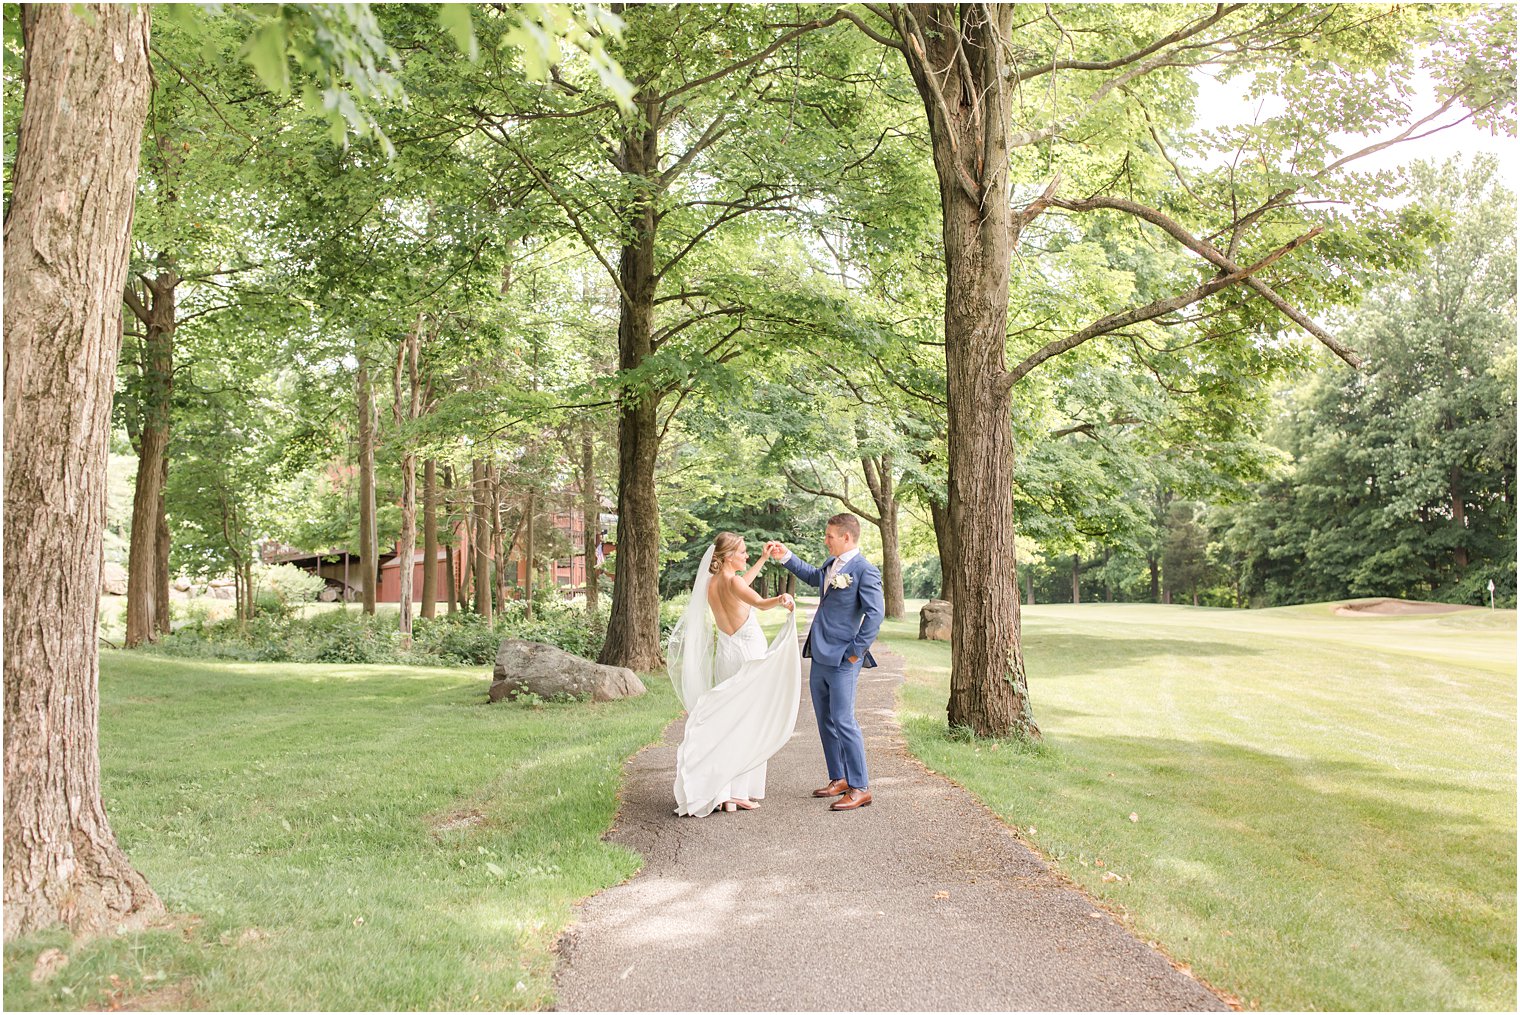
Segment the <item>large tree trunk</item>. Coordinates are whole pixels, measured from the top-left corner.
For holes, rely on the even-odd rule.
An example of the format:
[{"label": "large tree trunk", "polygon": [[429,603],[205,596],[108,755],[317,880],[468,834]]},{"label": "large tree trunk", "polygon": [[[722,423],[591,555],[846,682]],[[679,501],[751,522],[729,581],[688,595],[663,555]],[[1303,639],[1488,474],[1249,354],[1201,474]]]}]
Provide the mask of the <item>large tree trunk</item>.
[{"label": "large tree trunk", "polygon": [[149,96],[147,5],[23,5],[20,14],[26,44],[22,76],[24,97],[13,177],[13,198],[4,226],[4,689],[4,938],[63,924],[80,934],[142,924],[162,909],[159,900],[120,848],[102,805],[98,751],[98,619],[112,390],[119,352],[120,319],[141,134]]},{"label": "large tree trunk", "polygon": [[437,559],[439,544],[437,533],[436,507],[437,489],[436,460],[429,458],[424,463],[423,521],[424,535],[424,556],[426,563],[424,568],[421,595],[421,616],[430,619],[436,617],[438,576]]},{"label": "large tree trunk", "polygon": [[941,569],[939,599],[953,602],[950,575],[954,565],[953,532],[949,529],[948,507],[943,501],[930,497],[929,507],[936,538],[936,543]]},{"label": "large tree trunk", "polygon": [[600,507],[596,490],[594,438],[591,423],[585,422],[582,429],[581,452],[581,497],[582,501],[584,569],[586,592],[586,612],[594,627],[599,623],[599,598],[597,553],[600,547]]},{"label": "large tree trunk", "polygon": [[129,648],[156,641],[168,618],[160,616],[159,590],[161,575],[166,591],[167,559],[160,556],[160,525],[167,468],[173,376],[172,354],[175,326],[176,287],[179,279],[173,270],[166,268],[154,279],[143,279],[147,299],[140,299],[133,288],[125,288],[126,301],[145,329],[141,360],[141,421],[138,443],[139,462],[136,475],[129,547],[125,645]]},{"label": "large tree trunk", "polygon": [[945,347],[948,406],[948,506],[955,547],[952,575],[953,602],[951,691],[947,711],[951,726],[967,726],[979,735],[1040,735],[1031,710],[1021,646],[1013,512],[1014,449],[1011,427],[1011,390],[1006,381],[1006,321],[1015,223],[1007,196],[1011,91],[1003,75],[1012,13],[1006,5],[967,8],[963,24],[953,5],[913,5],[907,10],[920,24],[904,54],[926,108],[942,204],[942,228],[946,260]]},{"label": "large tree trunk", "polygon": [[1150,599],[1152,603],[1161,603],[1160,592],[1159,561],[1157,556],[1153,554],[1147,556],[1150,585]]},{"label": "large tree trunk", "polygon": [[[659,447],[658,395],[629,386],[620,396],[618,447],[619,468],[617,556],[611,617],[599,662],[648,672],[663,665],[659,620],[659,553],[660,531],[655,480],[655,465]],[[654,267],[656,219],[653,205],[647,196],[634,202],[627,225],[631,240],[622,248],[619,272],[622,294],[619,333],[620,368],[626,372],[641,366],[653,351],[653,303],[657,281]],[[658,108],[654,103],[642,103],[643,121],[631,121],[621,149],[623,171],[644,189],[658,170]]]},{"label": "large tree trunk", "polygon": [[[401,524],[397,542],[398,593],[398,630],[401,649],[409,649],[412,642],[413,618],[412,613],[416,540],[416,455],[411,436],[403,431],[400,436],[403,449],[401,460]],[[419,380],[420,334],[423,318],[420,314],[399,351],[393,377],[393,420],[400,431],[406,422],[417,420],[421,411],[421,392]],[[403,372],[408,380],[405,390],[402,381]],[[403,390],[406,391],[406,406],[403,410]]]},{"label": "large tree trunk", "polygon": [[477,458],[472,461],[472,487],[475,519],[474,564],[474,596],[476,612],[489,623],[493,619],[489,553],[491,542],[491,527],[488,517],[489,492],[487,488],[487,473],[485,461]]},{"label": "large tree trunk", "polygon": [[376,611],[379,554],[375,496],[375,468],[376,416],[369,367],[360,359],[356,374],[357,408],[359,420],[358,433],[359,507],[359,545],[361,596],[364,612],[373,616]]},{"label": "large tree trunk", "polygon": [[[168,635],[171,630],[170,597],[170,565],[171,537],[167,521],[166,498],[161,494],[159,498],[156,529],[157,557],[155,621],[159,635]],[[168,454],[162,458],[160,487],[161,491],[167,490]]]},{"label": "large tree trunk", "polygon": [[902,564],[900,551],[898,507],[891,453],[883,453],[878,459],[863,455],[861,462],[877,511],[877,524],[882,540],[882,571],[886,617],[893,619],[901,619],[905,611]]},{"label": "large tree trunk", "polygon": [[1072,554],[1071,588],[1072,602],[1075,605],[1080,603],[1080,568],[1081,570],[1080,557],[1078,554]]}]

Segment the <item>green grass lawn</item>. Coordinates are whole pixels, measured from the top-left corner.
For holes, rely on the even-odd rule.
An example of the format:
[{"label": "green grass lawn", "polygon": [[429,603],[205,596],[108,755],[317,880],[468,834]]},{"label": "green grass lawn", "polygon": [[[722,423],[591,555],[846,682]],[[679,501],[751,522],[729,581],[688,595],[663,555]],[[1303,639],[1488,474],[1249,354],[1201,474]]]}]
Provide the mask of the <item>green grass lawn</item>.
[{"label": "green grass lawn", "polygon": [[10,944],[5,949],[5,1005],[10,1010],[126,1004],[175,1008],[368,1010],[538,1008],[551,1004],[552,945],[577,899],[631,876],[639,857],[599,840],[613,820],[623,760],[654,737],[679,708],[663,675],[647,679],[651,694],[624,702],[572,705],[484,705],[489,670],[206,662],[105,652],[102,661],[102,763],[108,815],[128,852],[176,917],[176,927],[78,946],[64,970],[39,987],[28,979],[44,947],[70,948],[66,934],[47,934]]},{"label": "green grass lawn", "polygon": [[1323,605],[1250,612],[1142,605],[1039,606],[1023,613],[1029,683],[1043,744],[956,741],[945,733],[949,656],[946,644],[918,642],[916,602],[906,620],[883,630],[889,647],[910,660],[901,707],[910,748],[931,768],[966,786],[1060,868],[1125,919],[1135,931],[1250,1007],[1289,1009],[1514,1009],[1516,998],[1516,613],[1479,611],[1428,617],[1336,617]]}]

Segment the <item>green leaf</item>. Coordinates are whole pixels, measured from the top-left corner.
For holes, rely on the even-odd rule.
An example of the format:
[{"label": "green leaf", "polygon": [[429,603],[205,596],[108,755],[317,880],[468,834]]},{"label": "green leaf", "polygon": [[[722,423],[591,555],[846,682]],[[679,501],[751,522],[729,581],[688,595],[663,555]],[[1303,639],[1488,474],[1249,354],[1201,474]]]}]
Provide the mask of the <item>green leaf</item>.
[{"label": "green leaf", "polygon": [[290,87],[289,69],[286,57],[286,26],[283,18],[276,18],[264,24],[251,35],[247,44],[246,59],[265,86],[281,95],[288,95]]},{"label": "green leaf", "polygon": [[478,55],[478,47],[470,9],[467,4],[457,4],[445,3],[438,6],[439,21],[442,28],[449,33],[460,50],[472,62],[476,60]]}]

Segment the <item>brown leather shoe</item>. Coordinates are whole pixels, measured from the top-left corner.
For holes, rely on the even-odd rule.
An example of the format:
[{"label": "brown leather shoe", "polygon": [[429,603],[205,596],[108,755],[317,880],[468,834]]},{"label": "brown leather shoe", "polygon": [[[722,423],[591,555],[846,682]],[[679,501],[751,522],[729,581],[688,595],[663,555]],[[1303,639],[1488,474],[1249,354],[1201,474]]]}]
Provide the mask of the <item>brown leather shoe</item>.
[{"label": "brown leather shoe", "polygon": [[815,797],[823,798],[842,795],[846,793],[849,788],[845,779],[838,779],[830,782],[827,786],[814,790],[811,794]]},{"label": "brown leather shoe", "polygon": [[831,805],[831,810],[838,811],[851,810],[870,805],[872,801],[871,793],[867,789],[850,788],[841,799]]}]

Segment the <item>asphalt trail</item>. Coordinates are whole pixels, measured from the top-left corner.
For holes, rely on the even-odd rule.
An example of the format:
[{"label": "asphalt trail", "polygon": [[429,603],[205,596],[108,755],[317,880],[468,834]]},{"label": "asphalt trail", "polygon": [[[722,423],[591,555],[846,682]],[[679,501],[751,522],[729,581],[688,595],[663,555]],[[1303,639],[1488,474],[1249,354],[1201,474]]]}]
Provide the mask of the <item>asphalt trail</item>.
[{"label": "asphalt trail", "polygon": [[638,851],[647,861],[639,875],[580,904],[575,922],[560,940],[557,992],[559,1010],[680,1011],[809,1010],[1226,1010],[1219,998],[1135,937],[1061,878],[965,792],[922,768],[907,755],[893,713],[895,687],[902,681],[902,659],[876,651],[881,667],[863,672],[856,707],[865,735],[874,804],[839,814],[809,793],[827,780],[805,681],[796,732],[769,765],[767,795],[761,810],[693,819],[673,816],[672,779],[683,720],[628,762],[622,809],[609,839]]}]

